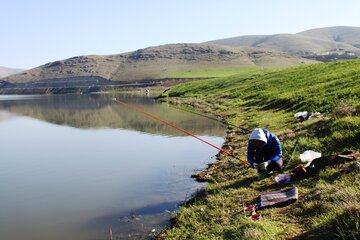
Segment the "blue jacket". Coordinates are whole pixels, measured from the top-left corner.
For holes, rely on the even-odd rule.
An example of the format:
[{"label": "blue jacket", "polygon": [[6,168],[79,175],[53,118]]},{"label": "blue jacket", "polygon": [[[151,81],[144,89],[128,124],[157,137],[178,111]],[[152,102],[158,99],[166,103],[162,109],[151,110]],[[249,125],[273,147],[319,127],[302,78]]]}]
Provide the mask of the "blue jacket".
[{"label": "blue jacket", "polygon": [[[264,156],[265,160],[278,161],[282,156],[282,151],[281,144],[277,136],[271,133],[267,130],[266,129],[262,129],[266,135],[267,141],[266,145],[263,148]],[[247,159],[249,163],[253,165],[254,161],[254,154],[253,154],[256,147],[254,145],[250,144],[250,140],[248,143],[247,155]]]}]

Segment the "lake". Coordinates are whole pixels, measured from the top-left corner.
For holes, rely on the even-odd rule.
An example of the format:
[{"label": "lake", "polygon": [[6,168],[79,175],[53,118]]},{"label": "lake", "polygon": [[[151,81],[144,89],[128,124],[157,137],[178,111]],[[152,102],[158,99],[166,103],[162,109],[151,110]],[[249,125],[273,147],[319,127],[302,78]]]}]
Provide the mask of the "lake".
[{"label": "lake", "polygon": [[190,178],[191,174],[206,167],[207,162],[215,161],[213,157],[218,151],[203,143],[141,113],[135,111],[113,101],[113,97],[141,108],[218,146],[224,142],[225,128],[218,122],[202,116],[176,109],[166,104],[161,104],[148,97],[125,95],[52,95],[48,96],[0,96],[0,197],[0,239],[13,240],[25,239],[30,240],[60,240],[68,239],[85,240],[110,239],[110,230],[114,239],[147,239],[169,224],[170,212],[177,209],[179,203],[189,198],[195,191],[204,186]]}]

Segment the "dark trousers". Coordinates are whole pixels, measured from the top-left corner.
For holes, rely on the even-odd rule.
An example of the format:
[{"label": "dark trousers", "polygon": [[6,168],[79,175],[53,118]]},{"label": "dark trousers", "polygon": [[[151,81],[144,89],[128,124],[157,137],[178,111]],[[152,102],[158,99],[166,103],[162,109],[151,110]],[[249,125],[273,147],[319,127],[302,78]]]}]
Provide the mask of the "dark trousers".
[{"label": "dark trousers", "polygon": [[[278,161],[271,161],[271,162],[267,167],[266,172],[274,171],[282,169],[283,163],[283,161],[281,157]],[[260,149],[255,149],[254,155],[255,157],[254,162],[260,164],[258,163],[262,163],[270,159],[264,159],[264,152]]]}]

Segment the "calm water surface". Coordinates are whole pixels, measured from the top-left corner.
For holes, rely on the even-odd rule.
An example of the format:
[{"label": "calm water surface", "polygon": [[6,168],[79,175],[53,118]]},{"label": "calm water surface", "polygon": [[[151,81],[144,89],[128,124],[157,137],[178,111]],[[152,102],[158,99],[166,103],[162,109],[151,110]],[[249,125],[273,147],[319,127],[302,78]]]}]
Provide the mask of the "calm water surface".
[{"label": "calm water surface", "polygon": [[[191,174],[205,166],[218,151],[163,124],[118,104],[110,99],[114,96],[94,95],[66,95],[64,96],[0,96],[0,239],[13,240],[103,239],[109,239],[110,227],[115,239],[145,239],[150,236],[153,229],[157,231],[168,224],[169,212],[176,209],[178,203],[186,199],[195,191],[202,186],[190,178]],[[224,130],[220,123],[197,115],[178,110],[145,97],[115,96],[142,108],[219,146],[223,143]]]}]

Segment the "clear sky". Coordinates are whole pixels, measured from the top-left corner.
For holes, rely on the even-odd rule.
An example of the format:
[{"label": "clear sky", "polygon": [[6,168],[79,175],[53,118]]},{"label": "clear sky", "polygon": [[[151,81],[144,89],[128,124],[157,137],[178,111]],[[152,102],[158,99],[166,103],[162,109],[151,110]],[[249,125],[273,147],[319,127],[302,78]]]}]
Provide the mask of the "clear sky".
[{"label": "clear sky", "polygon": [[294,33],[313,28],[335,26],[355,26],[360,27],[360,0],[202,0],[51,0],[0,0],[0,66],[19,68],[32,68],[53,61],[80,55],[100,54],[98,55],[115,54],[136,50],[142,48],[170,43],[180,43],[185,42],[196,43],[223,38],[244,35],[286,33]]}]

